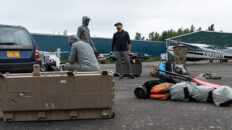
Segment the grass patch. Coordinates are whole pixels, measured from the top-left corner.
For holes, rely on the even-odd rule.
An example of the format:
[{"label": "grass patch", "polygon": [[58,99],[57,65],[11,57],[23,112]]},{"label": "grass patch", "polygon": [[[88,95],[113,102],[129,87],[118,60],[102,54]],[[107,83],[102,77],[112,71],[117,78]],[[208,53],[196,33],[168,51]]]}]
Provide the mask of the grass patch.
[{"label": "grass patch", "polygon": [[[98,61],[100,65],[101,64],[114,64],[117,62],[115,61],[109,60],[106,60],[102,61]],[[153,62],[160,61],[160,57],[154,57],[149,59],[148,59],[142,62]],[[68,59],[61,59],[61,63],[64,64],[68,62]]]},{"label": "grass patch", "polygon": [[117,62],[115,61],[109,60],[105,60],[103,61],[99,61],[99,64],[115,64]]},{"label": "grass patch", "polygon": [[68,59],[60,59],[61,64],[64,64],[68,62]]},{"label": "grass patch", "polygon": [[148,59],[143,62],[151,62],[160,61],[160,57],[154,57],[149,59]]}]

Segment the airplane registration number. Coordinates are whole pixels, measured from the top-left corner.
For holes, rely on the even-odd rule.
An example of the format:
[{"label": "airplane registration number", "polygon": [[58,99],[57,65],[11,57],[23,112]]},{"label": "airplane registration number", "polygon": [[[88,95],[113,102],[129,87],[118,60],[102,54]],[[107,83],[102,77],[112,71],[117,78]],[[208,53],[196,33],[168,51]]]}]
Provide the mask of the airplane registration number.
[{"label": "airplane registration number", "polygon": [[224,58],[224,55],[223,54],[211,53],[204,53],[204,57],[205,56],[213,58]]}]

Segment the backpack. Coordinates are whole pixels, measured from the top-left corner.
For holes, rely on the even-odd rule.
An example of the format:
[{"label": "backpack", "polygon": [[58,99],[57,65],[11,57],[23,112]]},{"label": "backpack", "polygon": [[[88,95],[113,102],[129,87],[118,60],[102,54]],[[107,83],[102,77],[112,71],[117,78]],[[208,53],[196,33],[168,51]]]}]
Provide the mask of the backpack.
[{"label": "backpack", "polygon": [[191,97],[193,86],[196,86],[196,84],[191,82],[187,82],[183,81],[183,82],[178,83],[171,87],[170,91],[171,95],[171,100],[178,101],[188,101],[192,98]]},{"label": "backpack", "polygon": [[151,88],[156,85],[162,83],[160,80],[149,80],[145,82],[144,83],[144,84],[140,86],[135,88],[134,93],[137,98],[142,99],[146,99],[150,97],[151,92]]},{"label": "backpack", "polygon": [[150,99],[164,100],[166,100],[170,99],[170,92],[166,93],[160,94],[152,94],[150,95]]},{"label": "backpack", "polygon": [[194,99],[196,101],[201,102],[205,102],[212,103],[213,101],[212,97],[212,93],[214,90],[214,88],[206,86],[202,86],[202,85],[200,86],[191,86],[193,87],[191,96],[193,100]]},{"label": "backpack", "polygon": [[165,100],[170,99],[170,88],[175,84],[169,83],[164,83],[157,85],[153,87],[152,86],[150,98],[151,99]]},{"label": "backpack", "polygon": [[175,65],[175,72],[181,74],[188,74],[187,70],[186,69],[183,65]]},{"label": "backpack", "polygon": [[176,72],[175,65],[175,63],[171,61],[167,61],[165,64],[166,68],[166,71],[172,72]]},{"label": "backpack", "polygon": [[153,87],[152,86],[151,93],[154,94],[158,94],[163,93],[170,92],[170,88],[175,84],[169,83],[164,83],[157,85]]},{"label": "backpack", "polygon": [[222,87],[215,89],[217,90],[214,90],[212,94],[214,103],[216,106],[230,106],[228,105],[232,104],[232,88],[227,86],[220,86]]},{"label": "backpack", "polygon": [[[159,65],[159,70],[167,71],[166,70],[166,65],[165,64],[161,62]],[[161,71],[158,73],[162,74],[166,74],[167,73]]]}]

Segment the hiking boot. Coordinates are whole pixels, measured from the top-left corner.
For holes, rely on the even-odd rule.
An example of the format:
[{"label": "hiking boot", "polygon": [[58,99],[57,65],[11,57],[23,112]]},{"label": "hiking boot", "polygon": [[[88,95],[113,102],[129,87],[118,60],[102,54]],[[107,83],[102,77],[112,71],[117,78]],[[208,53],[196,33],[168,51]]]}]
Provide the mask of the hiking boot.
[{"label": "hiking boot", "polygon": [[123,75],[121,75],[120,74],[119,79],[123,79]]},{"label": "hiking boot", "polygon": [[130,74],[127,76],[132,79],[136,78],[133,76],[135,75]]}]

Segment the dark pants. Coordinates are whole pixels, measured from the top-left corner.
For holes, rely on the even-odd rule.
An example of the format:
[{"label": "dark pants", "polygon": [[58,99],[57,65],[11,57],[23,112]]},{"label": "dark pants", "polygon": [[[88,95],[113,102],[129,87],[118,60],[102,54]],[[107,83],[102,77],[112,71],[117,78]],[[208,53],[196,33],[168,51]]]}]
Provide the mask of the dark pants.
[{"label": "dark pants", "polygon": [[127,72],[124,72],[130,75],[131,73],[131,69],[130,58],[128,52],[129,51],[116,51],[116,57],[118,66],[120,71],[120,75],[124,74],[123,73],[122,70],[123,72],[122,63],[122,59],[126,60],[125,61],[126,66],[127,64]]}]

